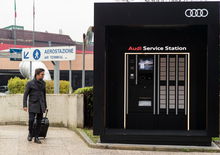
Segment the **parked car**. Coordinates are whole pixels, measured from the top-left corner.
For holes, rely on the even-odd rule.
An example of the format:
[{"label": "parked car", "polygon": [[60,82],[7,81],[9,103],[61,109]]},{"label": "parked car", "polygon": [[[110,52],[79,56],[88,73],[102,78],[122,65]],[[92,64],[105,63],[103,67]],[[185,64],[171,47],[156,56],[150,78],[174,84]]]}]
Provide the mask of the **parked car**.
[{"label": "parked car", "polygon": [[8,87],[6,86],[0,86],[0,92],[3,93],[7,92],[8,91]]}]

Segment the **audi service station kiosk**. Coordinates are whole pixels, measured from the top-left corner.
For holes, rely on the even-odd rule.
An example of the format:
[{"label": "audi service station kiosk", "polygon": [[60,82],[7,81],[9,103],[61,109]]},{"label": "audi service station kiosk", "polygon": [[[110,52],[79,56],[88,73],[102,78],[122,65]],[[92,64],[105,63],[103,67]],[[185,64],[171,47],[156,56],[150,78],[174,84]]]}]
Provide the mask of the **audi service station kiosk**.
[{"label": "audi service station kiosk", "polygon": [[151,144],[206,145],[211,145],[211,137],[219,137],[219,102],[218,98],[219,42],[219,2],[165,2],[163,3],[95,3],[95,33],[94,98],[94,134],[101,136],[101,142],[108,143],[128,143]]}]

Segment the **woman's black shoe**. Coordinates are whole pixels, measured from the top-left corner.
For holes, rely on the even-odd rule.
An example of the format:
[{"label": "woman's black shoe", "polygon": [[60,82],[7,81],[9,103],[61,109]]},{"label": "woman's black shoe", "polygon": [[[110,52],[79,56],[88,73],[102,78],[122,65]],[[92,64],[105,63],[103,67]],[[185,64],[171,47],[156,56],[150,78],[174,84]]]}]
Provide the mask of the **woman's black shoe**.
[{"label": "woman's black shoe", "polygon": [[31,134],[28,134],[27,140],[29,141],[33,141],[32,140],[33,136],[32,138]]},{"label": "woman's black shoe", "polygon": [[39,138],[35,138],[34,141],[35,143],[40,144],[41,144],[41,140],[40,142]]}]

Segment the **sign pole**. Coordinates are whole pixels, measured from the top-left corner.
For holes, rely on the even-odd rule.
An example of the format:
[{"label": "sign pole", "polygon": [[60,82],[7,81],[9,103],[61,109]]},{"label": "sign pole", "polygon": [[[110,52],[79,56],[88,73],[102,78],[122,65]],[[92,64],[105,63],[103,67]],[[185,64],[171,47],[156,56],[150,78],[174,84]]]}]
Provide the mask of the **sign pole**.
[{"label": "sign pole", "polygon": [[[54,94],[59,94],[59,84],[60,78],[59,65],[59,61],[54,61],[53,65],[54,63]],[[50,48],[52,46],[52,42],[50,41],[48,43]]]},{"label": "sign pole", "polygon": [[16,23],[17,13],[16,4],[16,0],[14,0],[14,15],[15,13],[14,17],[15,15],[14,20],[14,28],[13,26],[14,34],[14,47],[16,47],[16,38],[17,40],[16,33]]},{"label": "sign pole", "polygon": [[54,94],[59,94],[59,88],[60,74],[59,65],[59,61],[54,61],[55,65],[54,63]]},{"label": "sign pole", "polygon": [[69,94],[73,93],[72,92],[72,72],[71,63],[71,59],[69,62],[69,84],[70,82],[69,87]]}]

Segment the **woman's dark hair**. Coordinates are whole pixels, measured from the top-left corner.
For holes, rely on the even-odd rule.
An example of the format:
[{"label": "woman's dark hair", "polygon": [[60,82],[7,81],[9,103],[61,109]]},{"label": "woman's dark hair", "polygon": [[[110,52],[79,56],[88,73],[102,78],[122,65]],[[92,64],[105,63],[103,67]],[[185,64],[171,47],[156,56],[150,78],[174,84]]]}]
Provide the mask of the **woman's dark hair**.
[{"label": "woman's dark hair", "polygon": [[36,70],[35,68],[35,73],[34,77],[36,78],[36,75],[39,75],[40,73],[46,71],[42,68],[37,68]]}]

